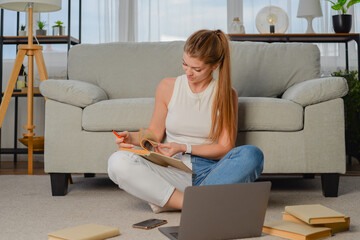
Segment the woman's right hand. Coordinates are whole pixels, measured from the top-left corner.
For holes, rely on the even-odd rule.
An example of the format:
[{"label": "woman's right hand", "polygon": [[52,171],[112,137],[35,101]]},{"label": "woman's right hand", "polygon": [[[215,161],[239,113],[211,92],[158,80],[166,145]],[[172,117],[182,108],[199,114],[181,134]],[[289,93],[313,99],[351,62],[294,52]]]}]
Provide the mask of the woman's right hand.
[{"label": "woman's right hand", "polygon": [[119,148],[134,148],[134,145],[132,144],[130,144],[130,135],[128,131],[124,131],[122,132],[118,132],[118,134],[120,137],[121,138],[117,137],[115,141]]}]

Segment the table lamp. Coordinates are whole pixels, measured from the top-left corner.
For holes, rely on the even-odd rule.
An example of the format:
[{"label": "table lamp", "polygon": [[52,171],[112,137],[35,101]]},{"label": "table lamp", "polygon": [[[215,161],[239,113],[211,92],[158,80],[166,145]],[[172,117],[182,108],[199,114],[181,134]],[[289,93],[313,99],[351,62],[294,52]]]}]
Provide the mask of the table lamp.
[{"label": "table lamp", "polygon": [[40,82],[49,78],[48,77],[42,52],[42,46],[38,45],[33,45],[33,12],[49,12],[61,10],[61,0],[32,0],[28,1],[24,0],[0,0],[0,8],[22,12],[28,12],[28,45],[18,45],[18,51],[12,71],[0,107],[0,128],[4,118],[21,68],[23,62],[26,54],[28,57],[28,77],[27,100],[27,126],[23,126],[28,131],[22,135],[28,138],[28,174],[33,174],[33,139],[34,135],[33,130],[35,127],[33,124],[33,78],[34,56],[36,62],[40,78]]},{"label": "table lamp", "polygon": [[312,20],[316,17],[320,17],[322,16],[322,12],[320,2],[319,0],[299,0],[299,3],[297,15],[298,18],[306,18],[308,22],[306,33],[315,33],[312,26]]}]

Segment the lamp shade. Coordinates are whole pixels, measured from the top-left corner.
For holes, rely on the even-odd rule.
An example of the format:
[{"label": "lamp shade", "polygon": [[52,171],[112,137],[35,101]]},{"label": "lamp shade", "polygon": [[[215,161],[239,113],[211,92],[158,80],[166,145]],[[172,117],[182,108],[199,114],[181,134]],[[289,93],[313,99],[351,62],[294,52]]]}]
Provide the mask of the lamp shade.
[{"label": "lamp shade", "polygon": [[320,2],[319,0],[299,0],[299,4],[298,8],[297,17],[299,17],[299,18],[312,16],[313,17],[320,17],[322,16],[322,12]]},{"label": "lamp shade", "polygon": [[36,12],[50,12],[57,11],[61,9],[62,4],[61,0],[9,0],[0,0],[0,8],[16,11],[23,12],[27,12],[27,8],[29,3],[33,3],[33,11]]}]

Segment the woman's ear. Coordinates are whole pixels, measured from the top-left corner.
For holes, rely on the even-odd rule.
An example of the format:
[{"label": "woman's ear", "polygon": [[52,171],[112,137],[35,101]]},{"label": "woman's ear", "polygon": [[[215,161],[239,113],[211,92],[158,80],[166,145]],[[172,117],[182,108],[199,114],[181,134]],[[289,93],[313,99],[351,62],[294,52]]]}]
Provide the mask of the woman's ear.
[{"label": "woman's ear", "polygon": [[216,64],[212,66],[211,69],[213,71],[217,69],[218,68],[220,64]]}]

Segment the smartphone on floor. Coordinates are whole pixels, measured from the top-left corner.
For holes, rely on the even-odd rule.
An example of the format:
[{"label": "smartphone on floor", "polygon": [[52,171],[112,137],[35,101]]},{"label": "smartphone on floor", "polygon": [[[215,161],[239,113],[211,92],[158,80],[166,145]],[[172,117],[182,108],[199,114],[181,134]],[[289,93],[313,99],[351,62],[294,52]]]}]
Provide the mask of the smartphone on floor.
[{"label": "smartphone on floor", "polygon": [[135,228],[146,229],[146,230],[150,229],[163,225],[167,223],[167,220],[155,219],[147,219],[149,220],[142,221],[138,223],[136,223],[132,225],[134,229]]}]

